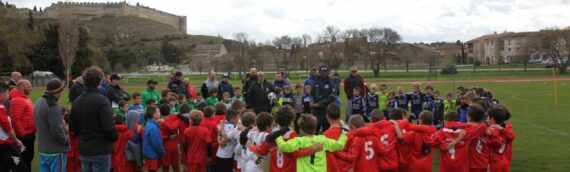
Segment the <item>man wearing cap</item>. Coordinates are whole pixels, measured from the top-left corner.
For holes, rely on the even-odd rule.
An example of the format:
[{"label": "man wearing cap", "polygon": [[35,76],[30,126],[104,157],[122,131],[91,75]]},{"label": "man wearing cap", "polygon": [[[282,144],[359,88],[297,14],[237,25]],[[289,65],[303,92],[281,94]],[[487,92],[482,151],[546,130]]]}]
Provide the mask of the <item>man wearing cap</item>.
[{"label": "man wearing cap", "polygon": [[70,142],[69,138],[60,109],[57,102],[61,96],[65,86],[60,80],[53,80],[48,82],[45,93],[37,102],[35,106],[34,113],[35,124],[37,129],[39,156],[40,154],[40,171],[65,171],[66,168],[67,156],[66,152],[70,149]]},{"label": "man wearing cap", "polygon": [[103,77],[103,72],[97,67],[89,67],[83,73],[83,78],[85,86],[85,93],[81,94],[73,103],[71,110],[70,130],[74,132],[79,138],[79,151],[81,163],[81,167],[83,171],[110,171],[111,152],[113,147],[114,142],[118,139],[118,134],[113,121],[113,111],[107,97],[101,95],[97,88],[100,84]]},{"label": "man wearing cap", "polygon": [[107,87],[107,96],[111,104],[113,109],[119,108],[119,103],[122,99],[123,100],[128,102],[131,98],[129,94],[124,90],[120,87],[121,77],[120,75],[116,74],[112,74],[110,78],[111,82]]},{"label": "man wearing cap", "polygon": [[141,104],[146,108],[148,101],[152,99],[152,100],[156,101],[160,100],[160,94],[156,91],[155,90],[156,84],[157,86],[157,81],[153,80],[148,80],[147,83],[147,89],[143,90],[141,93]]},{"label": "man wearing cap", "polygon": [[[210,90],[214,88],[218,89],[219,85],[219,82],[216,80],[215,75],[216,77],[216,72],[214,71],[210,71],[208,74],[208,79],[205,81],[204,82],[201,87],[201,92],[203,97],[206,98],[210,96],[209,93]],[[218,95],[222,95],[220,94],[218,93]]]},{"label": "man wearing cap", "polygon": [[304,85],[311,85],[309,86],[314,87],[315,81],[318,75],[317,74],[317,69],[316,67],[312,67],[310,71],[310,74],[304,82]]},{"label": "man wearing cap", "polygon": [[168,84],[168,88],[173,92],[178,95],[180,94],[186,96],[186,98],[190,98],[190,95],[188,91],[188,87],[185,82],[181,79],[183,75],[181,71],[176,71],[170,82]]},{"label": "man wearing cap", "polygon": [[320,76],[315,79],[315,84],[311,93],[313,100],[310,104],[313,112],[317,119],[317,125],[316,132],[321,133],[327,130],[330,126],[325,116],[326,114],[326,109],[331,103],[335,103],[336,100],[337,88],[334,81],[329,77],[328,67],[323,65],[319,67]]},{"label": "man wearing cap", "polygon": [[246,99],[247,103],[256,113],[265,112],[271,112],[271,108],[270,101],[268,97],[269,93],[274,92],[274,89],[271,83],[270,83],[265,80],[265,76],[264,72],[259,71],[261,72],[257,72],[257,82],[253,83],[247,92]]},{"label": "man wearing cap", "polygon": [[229,83],[229,75],[226,73],[225,72],[222,76],[222,80],[219,84],[218,89],[218,95],[217,95],[219,100],[222,101],[223,99],[223,94],[227,92],[228,93],[229,93],[231,98],[232,97],[234,96],[234,90],[232,84]]},{"label": "man wearing cap", "polygon": [[69,96],[69,102],[72,103],[82,92],[83,94],[83,80],[81,76],[80,76],[76,78],[76,81],[74,85],[70,88],[68,98]]},{"label": "man wearing cap", "polygon": [[33,117],[34,106],[32,102],[29,98],[29,94],[31,93],[32,89],[32,84],[27,80],[23,79],[18,81],[17,88],[13,89],[9,94],[11,99],[10,106],[13,127],[15,132],[17,136],[22,142],[26,148],[22,154],[24,165],[25,163],[27,167],[31,167],[31,163],[34,157],[34,144],[36,137],[36,130],[34,122],[34,115]]}]

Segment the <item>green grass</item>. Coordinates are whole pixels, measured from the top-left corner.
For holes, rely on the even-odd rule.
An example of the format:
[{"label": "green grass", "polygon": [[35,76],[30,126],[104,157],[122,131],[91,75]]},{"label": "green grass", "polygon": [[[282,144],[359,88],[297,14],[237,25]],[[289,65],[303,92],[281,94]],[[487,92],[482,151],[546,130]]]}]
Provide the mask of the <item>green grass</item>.
[{"label": "green grass", "polygon": [[[493,91],[494,96],[500,100],[502,104],[507,105],[513,113],[512,121],[517,136],[514,142],[514,147],[512,171],[567,171],[570,167],[567,158],[570,153],[570,149],[567,148],[567,144],[570,143],[570,119],[567,115],[570,108],[570,81],[561,81],[557,82],[558,105],[554,106],[553,91],[553,82],[550,81],[546,82],[539,82],[494,83],[464,83],[456,84],[456,86],[479,86],[487,88]],[[451,83],[445,83],[443,84],[434,84],[435,88],[444,92],[451,91]],[[43,92],[43,88],[35,88],[31,95],[31,100],[36,101]],[[59,103],[63,105],[69,105],[65,94]],[[437,153],[433,163],[434,171],[437,171],[438,163]],[[142,91],[142,88],[127,88],[128,92]],[[36,155],[33,168],[37,171],[38,157]],[[199,80],[193,80],[193,85],[198,87]],[[394,89],[399,85],[389,85],[389,89]],[[411,85],[403,85],[408,91]],[[159,88],[163,88],[166,83],[162,82]],[[341,108],[345,108],[344,102]]]}]

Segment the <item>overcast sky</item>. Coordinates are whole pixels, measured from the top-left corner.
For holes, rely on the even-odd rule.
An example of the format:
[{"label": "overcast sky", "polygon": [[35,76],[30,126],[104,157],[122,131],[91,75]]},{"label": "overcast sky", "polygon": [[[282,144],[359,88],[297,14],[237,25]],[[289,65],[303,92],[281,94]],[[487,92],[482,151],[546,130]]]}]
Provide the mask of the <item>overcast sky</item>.
[{"label": "overcast sky", "polygon": [[[250,38],[262,43],[282,35],[299,36],[306,33],[312,36],[313,40],[323,31],[326,26],[333,25],[343,29],[377,27],[390,27],[398,31],[405,42],[426,42],[468,40],[484,34],[506,31],[534,31],[547,27],[565,27],[570,26],[570,0],[138,0],[127,0],[128,4],[135,5],[138,1],[144,5],[178,15],[185,15],[188,19],[188,30],[189,34],[214,35],[220,35],[226,38],[232,38],[232,34],[238,32],[247,32]],[[9,3],[16,4],[19,8],[24,7],[32,8],[36,5],[43,8],[57,1],[45,0],[8,0]],[[91,2],[119,2],[116,0],[92,0]],[[75,0],[66,0],[74,2],[84,2]]]}]

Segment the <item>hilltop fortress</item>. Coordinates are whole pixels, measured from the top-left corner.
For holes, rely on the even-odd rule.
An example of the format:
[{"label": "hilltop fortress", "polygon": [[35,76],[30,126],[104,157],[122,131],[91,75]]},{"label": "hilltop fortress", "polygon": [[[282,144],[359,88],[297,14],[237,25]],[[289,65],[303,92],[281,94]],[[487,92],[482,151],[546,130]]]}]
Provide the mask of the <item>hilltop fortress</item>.
[{"label": "hilltop fortress", "polygon": [[[148,19],[169,25],[183,33],[187,33],[187,20],[186,16],[180,16],[147,7],[137,4],[136,6],[130,5],[125,2],[109,2],[105,3],[83,2],[57,2],[59,3],[54,3],[50,6],[45,8],[42,12],[36,11],[32,11],[35,18],[48,18],[57,19],[59,15],[69,14],[78,16],[82,20],[88,20],[99,17],[112,16],[118,17],[123,16],[133,16]],[[17,9],[21,13],[27,14],[30,9]]]}]

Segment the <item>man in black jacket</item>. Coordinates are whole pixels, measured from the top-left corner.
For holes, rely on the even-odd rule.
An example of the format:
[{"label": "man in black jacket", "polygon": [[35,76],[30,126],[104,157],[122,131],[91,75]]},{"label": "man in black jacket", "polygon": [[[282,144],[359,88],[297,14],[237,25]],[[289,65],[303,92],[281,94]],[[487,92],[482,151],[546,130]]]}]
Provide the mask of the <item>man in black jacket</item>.
[{"label": "man in black jacket", "polygon": [[265,112],[271,112],[271,106],[270,101],[268,97],[268,94],[274,91],[273,88],[272,84],[266,81],[264,72],[259,71],[261,72],[257,72],[257,80],[258,82],[253,83],[247,92],[246,99],[247,103],[256,113]]},{"label": "man in black jacket", "polygon": [[84,90],[84,86],[83,85],[84,83],[82,78],[81,76],[76,78],[76,83],[71,86],[71,89],[69,91],[69,96],[68,94],[69,101],[70,103],[74,103],[73,102],[78,96],[82,94]]},{"label": "man in black jacket", "polygon": [[320,66],[319,68],[320,76],[317,77],[315,81],[315,85],[311,92],[311,96],[314,98],[310,105],[312,109],[312,114],[316,116],[317,120],[317,125],[316,132],[321,133],[327,130],[330,126],[326,118],[326,109],[330,103],[335,103],[336,97],[338,91],[336,86],[334,80],[329,77],[329,72],[327,66]]},{"label": "man in black jacket", "polygon": [[182,77],[183,75],[181,71],[176,71],[173,76],[171,81],[168,83],[168,87],[170,90],[178,95],[181,95],[179,94],[186,96],[187,99],[190,99],[191,97],[188,90],[188,86],[182,79]]},{"label": "man in black jacket", "polygon": [[71,110],[71,116],[70,129],[79,136],[79,145],[80,157],[83,171],[110,171],[110,162],[111,152],[114,143],[118,138],[118,134],[113,121],[113,112],[110,103],[106,97],[100,94],[100,92],[97,88],[101,82],[104,73],[97,67],[90,67],[84,71],[83,76],[85,87],[85,93],[81,95],[73,102]]},{"label": "man in black jacket", "polygon": [[245,79],[244,83],[242,90],[242,95],[246,95],[249,88],[252,84],[257,82],[258,78],[257,77],[257,72],[256,68],[251,68],[250,70],[249,77]]},{"label": "man in black jacket", "polygon": [[352,113],[352,103],[349,103],[352,101],[353,95],[353,89],[359,87],[361,91],[361,96],[366,96],[368,91],[364,82],[365,82],[363,77],[357,74],[358,70],[357,66],[352,66],[350,69],[350,73],[344,81],[344,90],[346,97],[347,106],[346,107],[346,119],[344,120],[348,121],[349,118]]},{"label": "man in black jacket", "polygon": [[109,100],[111,103],[112,108],[119,108],[119,104],[118,103],[122,100],[129,102],[130,98],[131,98],[129,94],[120,87],[121,76],[117,74],[112,74],[110,78],[111,82],[107,87],[106,95]]}]

